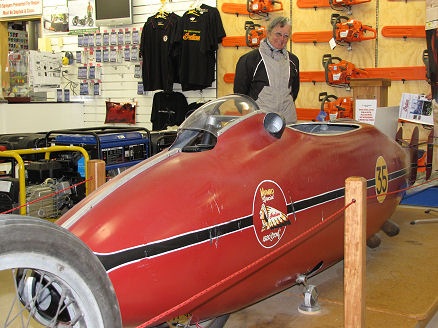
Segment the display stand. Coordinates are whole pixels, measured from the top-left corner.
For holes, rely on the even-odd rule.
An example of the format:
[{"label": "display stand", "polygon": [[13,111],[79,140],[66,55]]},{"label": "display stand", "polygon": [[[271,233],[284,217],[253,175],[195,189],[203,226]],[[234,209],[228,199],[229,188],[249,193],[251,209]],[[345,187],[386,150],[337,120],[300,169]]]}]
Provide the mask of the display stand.
[{"label": "display stand", "polygon": [[353,100],[362,99],[377,99],[377,107],[388,107],[388,88],[391,84],[391,79],[378,78],[376,79],[351,79],[350,86],[353,91]]}]

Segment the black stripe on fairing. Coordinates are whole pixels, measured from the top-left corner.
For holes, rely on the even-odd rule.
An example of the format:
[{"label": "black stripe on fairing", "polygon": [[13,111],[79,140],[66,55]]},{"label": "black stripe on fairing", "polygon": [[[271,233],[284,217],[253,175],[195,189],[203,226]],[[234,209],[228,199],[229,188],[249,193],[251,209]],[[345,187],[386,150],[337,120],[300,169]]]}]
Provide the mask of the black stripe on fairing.
[{"label": "black stripe on fairing", "polygon": [[[306,199],[287,205],[288,214],[301,211],[321,204],[327,202],[332,201],[345,196],[345,188],[341,188],[336,190],[335,190]],[[405,175],[406,173],[406,168],[398,171],[392,172],[388,177],[390,181],[396,179]],[[375,178],[366,180],[366,188],[375,187]]]},{"label": "black stripe on fairing", "polygon": [[107,271],[127,263],[137,261],[145,258],[149,258],[197,244],[202,243],[209,240],[213,242],[215,238],[237,231],[244,229],[253,225],[253,220],[252,215],[240,219],[204,229],[178,236],[168,239],[113,253],[107,254],[103,254],[95,253]]},{"label": "black stripe on fairing", "polygon": [[[107,271],[129,263],[175,251],[187,247],[202,243],[209,240],[213,242],[215,238],[247,228],[253,225],[253,216],[250,215],[245,217],[219,225],[177,236],[167,239],[121,251],[107,254],[102,254],[96,253],[96,255],[102,263]],[[287,210],[288,214],[304,210],[345,196],[345,188],[338,189],[287,205]],[[405,175],[407,170],[401,170],[389,174],[389,180],[393,180]],[[375,178],[367,180],[367,188],[375,186]]]}]

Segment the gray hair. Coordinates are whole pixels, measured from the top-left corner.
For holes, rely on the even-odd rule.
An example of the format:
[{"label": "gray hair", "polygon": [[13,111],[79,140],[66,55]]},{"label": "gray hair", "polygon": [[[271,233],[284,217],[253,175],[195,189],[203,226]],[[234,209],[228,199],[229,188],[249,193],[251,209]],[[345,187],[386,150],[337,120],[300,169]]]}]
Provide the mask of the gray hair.
[{"label": "gray hair", "polygon": [[278,26],[283,27],[287,25],[292,26],[288,17],[281,16],[277,16],[271,21],[267,27],[267,32],[270,34],[274,28]]}]

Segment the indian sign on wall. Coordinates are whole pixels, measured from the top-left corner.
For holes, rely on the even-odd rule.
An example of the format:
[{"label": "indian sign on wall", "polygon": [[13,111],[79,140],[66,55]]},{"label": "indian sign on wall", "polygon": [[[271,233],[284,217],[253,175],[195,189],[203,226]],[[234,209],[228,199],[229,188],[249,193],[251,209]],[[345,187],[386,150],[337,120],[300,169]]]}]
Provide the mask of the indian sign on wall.
[{"label": "indian sign on wall", "polygon": [[0,19],[17,17],[26,16],[37,16],[42,14],[42,0],[0,0]]}]

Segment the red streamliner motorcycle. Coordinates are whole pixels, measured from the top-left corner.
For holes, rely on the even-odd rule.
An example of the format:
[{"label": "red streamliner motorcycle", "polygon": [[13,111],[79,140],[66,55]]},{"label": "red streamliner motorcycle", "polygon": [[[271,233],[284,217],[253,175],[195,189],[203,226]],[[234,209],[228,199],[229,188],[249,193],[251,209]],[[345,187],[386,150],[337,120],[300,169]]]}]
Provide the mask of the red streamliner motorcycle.
[{"label": "red streamliner motorcycle", "polygon": [[[210,327],[222,327],[228,314],[270,296],[295,284],[298,275],[315,270],[319,272],[343,259],[343,212],[325,224],[325,220],[344,206],[345,179],[351,176],[361,176],[367,180],[367,196],[367,214],[367,236],[374,234],[391,215],[401,199],[401,192],[386,194],[406,187],[409,161],[406,151],[395,142],[372,126],[351,120],[300,123],[286,126],[281,116],[265,112],[246,96],[230,95],[209,102],[190,115],[180,127],[177,138],[171,147],[120,174],[80,202],[54,224],[43,220],[14,215],[0,215],[0,270],[7,270],[17,297],[15,302],[27,316],[47,327],[111,327],[134,326],[149,322],[148,326],[166,327],[166,322],[173,321],[188,326],[218,318]],[[1,318],[15,319],[2,313]]]}]

